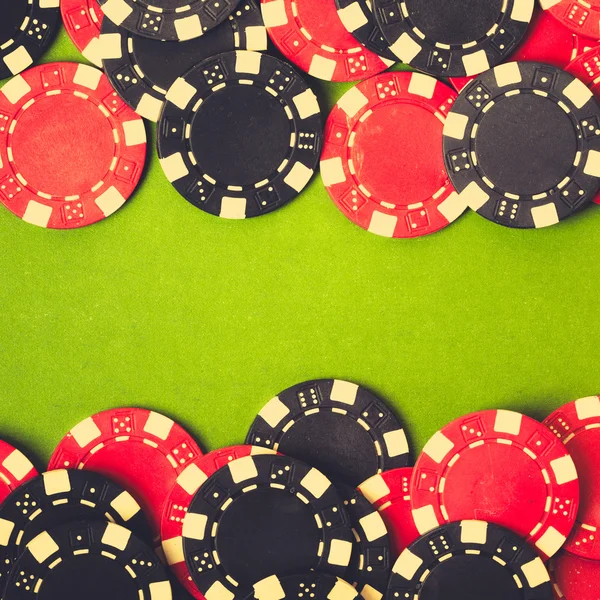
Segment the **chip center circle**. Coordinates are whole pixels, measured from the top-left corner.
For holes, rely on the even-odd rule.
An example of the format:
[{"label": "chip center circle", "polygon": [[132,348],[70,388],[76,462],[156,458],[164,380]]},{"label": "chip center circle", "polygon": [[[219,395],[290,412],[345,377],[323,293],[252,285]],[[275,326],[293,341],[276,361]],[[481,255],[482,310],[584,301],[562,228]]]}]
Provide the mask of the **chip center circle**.
[{"label": "chip center circle", "polygon": [[505,0],[405,0],[406,7],[411,23],[431,41],[451,45],[463,45],[484,38],[501,19],[502,11]]},{"label": "chip center circle", "polygon": [[65,90],[61,94],[40,96],[19,114],[10,142],[16,169],[27,182],[29,186],[42,193],[61,198],[85,195],[107,177],[117,152],[111,122],[91,99],[85,99]]},{"label": "chip center circle", "polygon": [[522,588],[518,587],[510,571],[490,557],[472,554],[471,555],[455,554],[451,559],[438,563],[431,571],[423,584],[418,596],[419,600],[447,600],[451,598],[460,598],[464,600],[479,600],[483,598],[487,600],[521,600],[525,597]]},{"label": "chip center circle", "polygon": [[[137,600],[140,593],[136,584],[136,580],[116,561],[104,556],[88,554],[81,554],[74,557],[66,557],[53,568],[49,570],[47,575],[43,579],[36,600],[83,600],[105,600],[109,598],[116,598],[124,600]],[[31,581],[32,586],[36,581]]]},{"label": "chip center circle", "polygon": [[292,146],[293,123],[286,114],[284,104],[260,87],[233,83],[211,94],[202,104],[193,118],[191,126],[191,149],[200,171],[225,186],[252,186],[272,177],[291,152]]},{"label": "chip center circle", "polygon": [[226,572],[243,586],[251,585],[258,581],[275,573],[282,575],[294,572],[306,572],[315,567],[318,557],[318,552],[321,536],[311,508],[294,495],[283,490],[263,487],[238,496],[224,512],[219,522],[215,542],[221,563]]},{"label": "chip center circle", "polygon": [[[492,522],[512,530],[525,538],[541,523],[548,517],[546,507],[549,491],[545,481],[542,469],[523,449],[514,443],[510,445],[489,441],[491,442],[467,448],[445,473],[445,485],[442,497],[450,521],[474,519]],[[516,528],[515,515],[519,515],[518,532]]]},{"label": "chip center circle", "polygon": [[531,196],[548,192],[557,186],[572,170],[579,147],[577,130],[568,114],[553,99],[532,93],[522,93],[498,98],[492,108],[482,115],[475,139],[475,150],[478,161],[478,170],[498,188],[504,192],[521,196]]},{"label": "chip center circle", "polygon": [[356,123],[354,140],[350,151],[357,183],[369,191],[372,200],[403,207],[430,200],[448,181],[440,146],[442,142],[442,123],[429,109],[399,100],[378,106],[365,120]]}]

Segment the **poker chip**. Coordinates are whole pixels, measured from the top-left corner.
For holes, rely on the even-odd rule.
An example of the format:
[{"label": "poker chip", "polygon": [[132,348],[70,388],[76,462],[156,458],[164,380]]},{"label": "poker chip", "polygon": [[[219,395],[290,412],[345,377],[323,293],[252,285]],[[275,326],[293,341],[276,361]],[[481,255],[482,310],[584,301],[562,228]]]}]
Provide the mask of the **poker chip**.
[{"label": "poker chip", "polygon": [[515,228],[539,228],[553,225],[574,214],[594,198],[600,185],[600,108],[591,91],[579,80],[558,68],[538,63],[513,62],[504,64],[480,76],[462,91],[445,122],[443,147],[446,165],[452,183],[470,207],[484,217],[498,224]]},{"label": "poker chip", "polygon": [[[536,9],[524,39],[511,54],[509,58],[510,61],[530,61],[548,64],[563,69],[582,52],[582,42],[581,38],[558,22],[554,17],[547,12]],[[453,77],[448,80],[457,91],[462,91],[475,76],[457,78]]]},{"label": "poker chip", "polygon": [[55,528],[43,531],[30,541],[15,566],[8,581],[3,600],[40,600],[59,599],[64,600],[113,598],[117,600],[139,600],[145,598],[156,600],[171,600],[172,592],[167,574],[151,549],[121,525],[99,521],[82,521],[60,525]]},{"label": "poker chip", "polygon": [[354,547],[346,580],[356,587],[362,598],[366,600],[378,600],[384,595],[387,587],[391,565],[390,546],[387,529],[381,516],[360,490],[341,484],[335,484],[342,497],[344,506],[348,514],[355,539]]},{"label": "poker chip", "polygon": [[415,465],[410,490],[413,517],[418,531],[423,534],[444,523],[477,517],[510,529],[528,541],[545,557],[551,557],[563,546],[574,525],[579,503],[579,482],[573,460],[560,440],[542,424],[527,416],[507,410],[487,410],[464,416],[445,426],[428,441]]},{"label": "poker chip", "polygon": [[137,36],[117,26],[108,19],[104,20],[100,42],[100,52],[105,72],[114,88],[123,100],[140,115],[152,121],[158,121],[167,91],[179,76],[203,60],[227,51],[238,49],[261,51],[267,49],[267,37],[259,7],[254,0],[242,0],[226,21],[203,36],[184,42],[166,42]]},{"label": "poker chip", "polygon": [[161,538],[162,548],[168,564],[177,578],[192,596],[198,600],[204,600],[204,596],[200,593],[193,582],[186,564],[183,552],[183,540],[182,535],[183,521],[194,496],[197,491],[214,472],[228,465],[231,461],[247,456],[274,452],[264,448],[246,445],[241,445],[216,450],[205,455],[190,463],[178,477],[166,501],[161,522]]},{"label": "poker chip", "polygon": [[343,578],[349,566],[353,545],[353,538],[340,495],[327,478],[315,468],[289,457],[270,455],[240,457],[218,470],[197,490],[183,522],[183,550],[190,574],[199,591],[207,597],[245,598],[251,591],[254,583],[275,573],[280,577],[312,570],[324,571]]},{"label": "poker chip", "polygon": [[321,151],[322,125],[319,105],[315,95],[295,71],[282,61],[262,53],[247,51],[236,51],[221,54],[210,58],[191,69],[170,87],[157,129],[159,159],[165,175],[179,193],[193,205],[213,215],[231,219],[242,219],[270,213],[296,197],[312,178]]},{"label": "poker chip", "polygon": [[568,28],[578,34],[596,40],[600,40],[600,0],[540,0],[540,4],[543,10],[546,10]]},{"label": "poker chip", "polygon": [[549,565],[549,571],[555,594],[556,600],[598,600],[598,583],[600,579],[600,561],[588,560],[566,552],[562,552],[553,558]]},{"label": "poker chip", "polygon": [[184,41],[200,37],[227,19],[236,7],[239,0],[171,0],[161,3],[157,6],[148,4],[146,0],[98,0],[106,17],[115,24],[137,35],[158,40],[171,41]]},{"label": "poker chip", "polygon": [[89,66],[73,63],[51,63],[32,68],[10,80],[0,89],[0,200],[4,206],[26,222],[43,227],[67,229],[89,225],[107,217],[121,207],[133,192],[142,174],[146,152],[146,133],[142,119],[120,100],[101,71]]},{"label": "poker chip", "polygon": [[445,0],[373,0],[373,9],[380,27],[391,51],[402,61],[423,72],[442,77],[459,77],[477,75],[497,65],[510,55],[525,35],[534,10],[534,0],[481,0],[470,2],[449,2]]},{"label": "poker chip", "polygon": [[164,415],[146,409],[124,408],[98,413],[80,422],[59,443],[51,458],[48,469],[83,469],[99,473],[113,480],[129,491],[140,504],[150,522],[154,535],[158,537],[160,530],[160,523],[167,496],[188,465],[202,456],[202,452],[190,435],[179,425]]},{"label": "poker chip", "polygon": [[150,527],[139,505],[129,493],[115,483],[96,473],[82,471],[61,469],[44,473],[25,482],[10,494],[0,506],[0,521],[4,535],[0,537],[0,593],[8,578],[13,566],[27,544],[42,532],[74,521],[87,520],[111,521],[125,527],[147,542],[151,541]]},{"label": "poker chip", "polygon": [[309,381],[292,386],[269,401],[260,411],[250,428],[245,443],[271,448],[285,455],[294,457],[316,467],[333,481],[356,487],[363,481],[380,471],[408,465],[409,449],[406,434],[402,424],[384,402],[362,386],[342,380],[322,379]]},{"label": "poker chip", "polygon": [[410,486],[413,470],[410,466],[405,468],[394,469],[373,476],[360,485],[359,489],[373,506],[377,508],[385,524],[388,533],[392,555],[395,560],[401,553],[406,548],[420,536],[414,523],[410,500]]},{"label": "poker chip", "polygon": [[405,238],[421,236],[438,231],[457,219],[467,207],[450,182],[440,150],[445,119],[456,99],[456,93],[444,84],[424,74],[404,72],[391,72],[376,76],[362,82],[344,94],[331,112],[326,124],[324,145],[320,166],[323,183],[335,204],[346,217],[367,231],[386,237]]},{"label": "poker chip", "polygon": [[22,452],[3,440],[0,440],[0,505],[13,490],[38,474],[34,466],[31,462]]},{"label": "poker chip", "polygon": [[60,6],[64,27],[73,43],[86,59],[101,68],[102,64],[99,43],[100,32],[103,19],[103,13],[97,0],[60,0]]},{"label": "poker chip", "polygon": [[296,600],[300,598],[310,598],[310,600],[354,600],[358,595],[356,589],[345,581],[332,575],[325,573],[306,572],[308,573],[290,575],[285,577],[280,577],[273,575],[253,585],[254,593],[252,597],[258,600]]},{"label": "poker chip", "polygon": [[444,525],[419,538],[402,553],[394,565],[386,598],[426,598],[430,600],[452,600],[462,598],[485,598],[489,600],[552,600],[552,588],[547,570],[542,561],[530,547],[519,537],[503,527],[476,520],[465,520]]},{"label": "poker chip", "polygon": [[2,3],[0,26],[0,80],[17,74],[28,68],[38,61],[50,44],[59,28],[60,21],[59,0],[9,0]]},{"label": "poker chip", "polygon": [[302,70],[319,79],[337,82],[363,80],[385,70],[395,62],[379,56],[367,48],[358,43],[356,38],[347,31],[338,15],[334,1],[308,0],[261,0],[261,4],[263,19],[271,40],[283,55]]},{"label": "poker chip", "polygon": [[335,0],[339,18],[348,32],[352,34],[354,38],[372,52],[392,62],[396,62],[396,56],[391,52],[382,32],[372,11],[370,0]]},{"label": "poker chip", "polygon": [[600,459],[600,399],[597,395],[574,401],[560,408],[547,417],[544,423],[564,444],[575,464],[579,478],[581,494],[577,520],[572,534],[563,548],[569,552],[585,558],[600,560],[600,473],[598,466]]}]

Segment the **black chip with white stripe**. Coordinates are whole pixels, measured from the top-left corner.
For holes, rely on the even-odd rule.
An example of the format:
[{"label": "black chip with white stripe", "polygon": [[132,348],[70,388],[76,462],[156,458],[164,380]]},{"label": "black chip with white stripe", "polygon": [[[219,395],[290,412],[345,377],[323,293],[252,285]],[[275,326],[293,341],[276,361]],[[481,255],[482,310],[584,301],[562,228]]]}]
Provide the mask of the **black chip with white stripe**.
[{"label": "black chip with white stripe", "polygon": [[584,83],[562,70],[545,64],[528,62],[508,62],[482,74],[462,91],[446,119],[443,142],[446,169],[452,182],[466,204],[486,218],[498,224],[514,228],[540,228],[553,225],[577,212],[594,198],[600,186],[600,105]]},{"label": "black chip with white stripe", "polygon": [[353,600],[358,597],[358,592],[352,585],[341,579],[326,573],[309,572],[307,573],[280,577],[273,575],[258,582],[253,586],[253,593],[247,599],[264,600],[298,600],[303,598],[309,600]]},{"label": "black chip with white stripe", "polygon": [[201,63],[176,80],[168,91],[157,129],[159,158],[164,173],[180,194],[196,207],[213,215],[231,219],[240,219],[259,216],[272,212],[296,197],[309,182],[317,165],[322,145],[322,118],[316,96],[304,81],[289,65],[278,59],[258,52],[238,51],[220,54]]}]

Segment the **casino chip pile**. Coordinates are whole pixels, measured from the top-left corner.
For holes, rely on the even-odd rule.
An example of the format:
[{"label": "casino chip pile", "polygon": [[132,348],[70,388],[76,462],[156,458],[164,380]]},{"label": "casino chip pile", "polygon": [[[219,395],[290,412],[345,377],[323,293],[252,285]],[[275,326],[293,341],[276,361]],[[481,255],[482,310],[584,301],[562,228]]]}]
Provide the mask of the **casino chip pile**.
[{"label": "casino chip pile", "polygon": [[360,385],[341,380],[322,379],[293,385],[265,403],[248,429],[245,443],[204,453],[191,434],[167,416],[146,409],[120,408],[95,414],[75,425],[57,444],[46,471],[39,474],[28,458],[8,443],[0,441],[0,593],[2,600],[169,600],[173,598],[267,600],[310,598],[317,600],[483,600],[597,600],[600,569],[600,470],[600,396],[587,397],[562,406],[541,422],[509,410],[485,410],[457,418],[432,436],[414,462],[405,424],[383,400]]},{"label": "casino chip pile", "polygon": [[[362,229],[387,238],[415,238],[443,230],[469,209],[505,227],[530,229],[552,226],[600,200],[600,27],[600,0],[257,0],[170,0],[152,4],[139,0],[0,0],[0,79],[9,78],[0,91],[0,201],[19,218],[44,228],[71,229],[95,223],[114,213],[130,198],[143,176],[147,147],[145,120],[156,124],[155,143],[164,175],[183,198],[207,214],[228,219],[243,219],[270,214],[299,196],[320,169],[322,184],[340,212]],[[53,63],[35,66],[53,39],[61,21],[82,57],[94,64]],[[315,89],[316,82],[354,82],[325,120]],[[405,70],[387,70],[402,61]]]}]

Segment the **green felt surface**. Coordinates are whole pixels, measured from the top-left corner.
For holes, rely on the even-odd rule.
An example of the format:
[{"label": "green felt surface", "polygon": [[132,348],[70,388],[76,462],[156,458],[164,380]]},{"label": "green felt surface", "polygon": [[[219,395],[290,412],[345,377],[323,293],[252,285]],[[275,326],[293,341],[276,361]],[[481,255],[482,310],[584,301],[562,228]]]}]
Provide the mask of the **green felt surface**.
[{"label": "green felt surface", "polygon": [[[22,447],[42,468],[56,444],[71,426],[93,413],[110,407],[141,406],[164,412],[188,427],[208,450],[242,441],[255,414],[270,397],[291,384],[319,376],[345,378],[364,384],[392,403],[406,422],[416,451],[442,425],[465,412],[498,407],[520,410],[540,418],[570,399],[599,392],[600,207],[594,206],[558,226],[540,231],[510,231],[469,213],[441,233],[417,240],[388,240],[366,233],[344,218],[329,199],[318,175],[300,197],[276,214],[237,223],[208,216],[181,199],[164,178],[151,141],[147,173],[135,196],[114,216],[94,226],[74,231],[48,231],[22,222],[3,207],[0,211],[0,305],[0,435]],[[80,59],[63,31],[43,61]],[[316,83],[329,106],[350,86]]]}]

